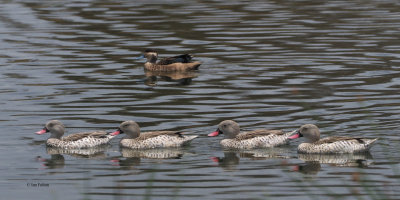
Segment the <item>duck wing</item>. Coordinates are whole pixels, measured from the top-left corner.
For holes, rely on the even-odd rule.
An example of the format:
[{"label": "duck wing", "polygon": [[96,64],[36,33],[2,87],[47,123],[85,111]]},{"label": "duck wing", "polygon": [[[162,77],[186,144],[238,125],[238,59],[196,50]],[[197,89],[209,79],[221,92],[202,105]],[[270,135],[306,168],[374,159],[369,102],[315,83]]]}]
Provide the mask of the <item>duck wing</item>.
[{"label": "duck wing", "polygon": [[141,133],[137,140],[145,140],[151,138],[152,138],[163,135],[167,135],[176,137],[180,137],[182,138],[184,137],[182,133],[183,132],[173,131],[155,131],[151,132],[147,132]]},{"label": "duck wing", "polygon": [[193,57],[189,54],[183,54],[181,55],[180,55],[172,57],[164,58],[160,60],[157,64],[160,65],[167,65],[175,63],[190,63],[192,58]]},{"label": "duck wing", "polygon": [[87,137],[102,138],[106,137],[106,134],[108,134],[104,131],[96,131],[92,132],[85,132],[73,134],[66,136],[61,139],[64,141],[76,141],[84,138]]},{"label": "duck wing", "polygon": [[357,143],[361,144],[365,144],[366,143],[365,138],[360,137],[356,137],[338,136],[332,136],[334,137],[329,137],[321,139],[318,141],[314,143],[317,144],[321,144],[332,143],[340,141],[348,141]]},{"label": "duck wing", "polygon": [[236,139],[241,140],[251,139],[256,137],[267,136],[268,136],[272,134],[277,135],[283,135],[284,133],[284,131],[280,130],[275,130],[261,129],[257,129],[259,130],[250,131],[241,133],[236,136]]}]

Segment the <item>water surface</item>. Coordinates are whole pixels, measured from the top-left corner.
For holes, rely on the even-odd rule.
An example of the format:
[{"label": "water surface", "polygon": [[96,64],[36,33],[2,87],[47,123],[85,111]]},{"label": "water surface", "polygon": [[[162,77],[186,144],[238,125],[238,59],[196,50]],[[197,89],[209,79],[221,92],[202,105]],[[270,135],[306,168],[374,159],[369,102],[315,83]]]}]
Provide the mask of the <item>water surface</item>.
[{"label": "water surface", "polygon": [[[324,199],[328,198],[359,199],[395,199],[399,194],[399,165],[398,157],[400,110],[400,45],[399,41],[400,7],[398,1],[334,1],[330,2],[298,1],[167,1],[20,1],[2,1],[0,8],[0,118],[2,137],[0,144],[1,168],[0,190],[4,199],[23,199],[31,197],[38,199],[156,199]],[[242,130],[261,128],[281,129],[291,131],[306,123],[316,123],[321,129],[323,136],[350,135],[380,138],[370,154],[360,155],[310,157],[296,154],[296,147],[302,140],[280,148],[248,151],[225,151],[219,145],[219,138],[208,138],[206,134],[216,129],[219,122],[226,119],[232,119],[240,123]],[[60,119],[68,128],[68,133],[99,129],[112,131],[124,120],[136,120],[143,131],[160,130],[178,130],[200,135],[188,148],[137,152],[117,147],[120,136],[107,147],[79,152],[48,149],[45,145],[46,136],[33,135],[50,119]],[[143,62],[132,60],[148,47],[158,49],[161,57],[189,52],[203,63],[199,71],[191,73],[148,73],[143,70]]]}]

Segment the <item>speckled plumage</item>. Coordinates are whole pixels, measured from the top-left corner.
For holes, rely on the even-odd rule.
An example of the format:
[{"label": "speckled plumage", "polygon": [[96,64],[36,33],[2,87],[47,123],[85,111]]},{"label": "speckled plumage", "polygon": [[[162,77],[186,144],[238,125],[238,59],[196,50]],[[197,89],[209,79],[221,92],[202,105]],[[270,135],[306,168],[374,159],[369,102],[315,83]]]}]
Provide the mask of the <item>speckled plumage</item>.
[{"label": "speckled plumage", "polygon": [[360,140],[356,139],[349,138],[345,140],[343,138],[336,141],[326,142],[322,141],[324,140],[333,139],[331,138],[324,138],[323,140],[316,143],[303,143],[298,146],[298,152],[301,153],[360,153],[364,152],[369,151],[372,145],[377,139],[362,139],[360,143]]},{"label": "speckled plumage", "polygon": [[[186,144],[192,142],[190,141],[197,137],[198,136],[186,136],[180,137],[168,135],[160,135],[155,137],[154,137],[143,140],[133,139],[122,139],[120,143],[122,145],[120,146],[137,149],[152,148],[161,148],[176,147],[180,147]],[[143,134],[147,134],[145,133],[140,133]]]},{"label": "speckled plumage", "polygon": [[68,149],[93,148],[100,145],[107,144],[111,139],[115,137],[109,134],[104,131],[98,131],[79,133],[72,134],[65,137],[62,137],[64,133],[65,129],[64,125],[60,121],[56,120],[50,120],[42,130],[37,132],[37,134],[43,134],[47,132],[51,133],[50,137],[47,139],[46,144],[47,146],[52,147]]},{"label": "speckled plumage", "polygon": [[235,122],[231,120],[225,120],[219,124],[217,131],[208,135],[211,136],[216,136],[219,134],[224,134],[226,139],[221,140],[220,145],[226,148],[244,149],[265,148],[274,147],[287,144],[289,140],[287,137],[293,133],[291,132],[286,133],[280,130],[274,130],[260,129],[252,131],[244,132],[240,133],[240,129],[239,125]]},{"label": "speckled plumage", "polygon": [[158,53],[154,50],[150,49],[147,49],[144,54],[144,57],[148,59],[144,65],[146,70],[153,71],[162,71],[166,72],[177,71],[184,71],[197,70],[201,64],[201,63],[196,61],[194,62],[191,61],[192,57],[190,54],[185,54],[168,58],[161,59],[158,63],[157,61],[158,57]]},{"label": "speckled plumage", "polygon": [[63,138],[59,139],[53,138],[49,138],[46,143],[49,146],[53,147],[69,149],[84,148],[90,148],[95,147],[101,145],[107,144],[114,136],[109,135],[108,136],[106,132],[102,132],[104,133],[104,137],[99,138],[99,137],[88,136],[75,141],[67,140],[67,141]]},{"label": "speckled plumage", "polygon": [[373,139],[369,139],[360,137],[349,137],[343,136],[329,137],[320,139],[320,132],[317,126],[312,124],[307,124],[302,126],[297,130],[295,135],[291,136],[290,139],[294,139],[300,137],[305,137],[307,141],[305,143],[301,143],[298,147],[298,153],[305,153],[326,154],[333,153],[333,154],[337,153],[341,154],[342,153],[360,153],[369,151],[372,146],[374,142],[378,140],[378,138]]},{"label": "speckled plumage", "polygon": [[[286,138],[293,133],[290,132],[279,135],[275,134],[265,135],[256,136],[251,138],[245,139],[240,139],[240,135],[244,134],[248,134],[248,132],[243,132],[238,135],[238,138],[230,139],[225,139],[221,140],[220,144],[224,147],[229,148],[254,149],[252,148],[265,148],[274,147],[287,144],[289,140]],[[264,131],[268,131],[270,130],[266,130]]]},{"label": "speckled plumage", "polygon": [[120,145],[123,147],[137,149],[165,148],[172,147],[180,147],[189,144],[194,138],[198,137],[197,135],[191,136],[184,136],[181,132],[173,131],[157,131],[140,133],[140,127],[136,122],[132,121],[126,121],[121,124],[118,131],[114,132],[114,134],[125,133],[127,136],[120,141]]}]

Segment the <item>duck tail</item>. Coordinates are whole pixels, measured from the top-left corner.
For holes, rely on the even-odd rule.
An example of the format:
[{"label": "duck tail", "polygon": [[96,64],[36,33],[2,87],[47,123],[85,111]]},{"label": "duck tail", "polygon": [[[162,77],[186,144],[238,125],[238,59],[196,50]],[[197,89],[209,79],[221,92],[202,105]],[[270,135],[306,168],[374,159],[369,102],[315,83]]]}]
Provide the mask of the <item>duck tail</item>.
[{"label": "duck tail", "polygon": [[197,61],[195,62],[193,62],[193,67],[192,65],[191,70],[198,70],[199,66],[200,68],[201,63]]},{"label": "duck tail", "polygon": [[185,137],[184,141],[185,139],[184,143],[186,144],[189,144],[192,140],[198,137],[198,135],[194,135],[192,136],[185,136]]},{"label": "duck tail", "polygon": [[373,146],[372,145],[380,138],[376,138],[374,139],[373,139],[365,141],[366,143],[366,148],[369,149]]},{"label": "duck tail", "polygon": [[187,136],[188,141],[189,140],[192,140],[198,137],[198,135],[193,135],[191,136]]},{"label": "duck tail", "polygon": [[198,70],[200,66],[200,64],[197,65],[192,69],[197,70]]}]

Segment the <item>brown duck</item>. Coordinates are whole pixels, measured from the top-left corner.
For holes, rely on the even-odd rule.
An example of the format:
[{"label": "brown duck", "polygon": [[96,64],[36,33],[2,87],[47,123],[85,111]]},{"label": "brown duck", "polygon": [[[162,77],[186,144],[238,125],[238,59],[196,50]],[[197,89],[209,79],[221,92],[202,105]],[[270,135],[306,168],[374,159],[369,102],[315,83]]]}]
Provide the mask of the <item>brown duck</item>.
[{"label": "brown duck", "polygon": [[201,64],[200,62],[196,61],[192,62],[192,60],[193,56],[189,54],[185,54],[167,58],[162,59],[157,62],[158,57],[158,53],[153,49],[147,49],[142,56],[137,59],[144,58],[148,59],[144,65],[146,70],[151,71],[162,71],[166,72],[177,71],[186,71],[197,70]]}]

